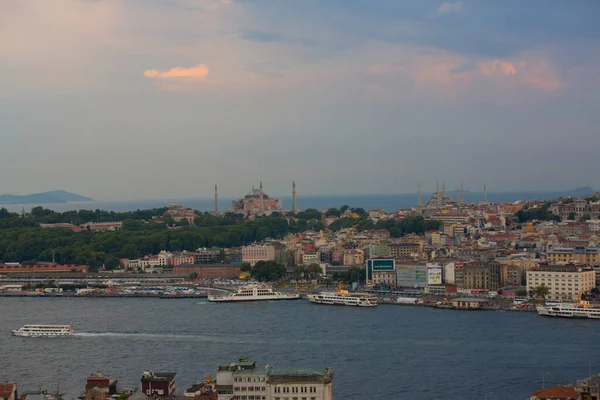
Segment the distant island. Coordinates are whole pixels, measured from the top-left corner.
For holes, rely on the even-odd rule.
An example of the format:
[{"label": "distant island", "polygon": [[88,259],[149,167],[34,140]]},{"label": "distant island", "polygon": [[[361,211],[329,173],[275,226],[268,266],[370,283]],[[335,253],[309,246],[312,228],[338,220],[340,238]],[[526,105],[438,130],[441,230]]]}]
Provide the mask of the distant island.
[{"label": "distant island", "polygon": [[57,190],[55,191],[51,191],[25,195],[16,195],[8,194],[0,195],[0,204],[50,204],[76,202],[90,202],[95,201],[91,198],[61,190]]}]

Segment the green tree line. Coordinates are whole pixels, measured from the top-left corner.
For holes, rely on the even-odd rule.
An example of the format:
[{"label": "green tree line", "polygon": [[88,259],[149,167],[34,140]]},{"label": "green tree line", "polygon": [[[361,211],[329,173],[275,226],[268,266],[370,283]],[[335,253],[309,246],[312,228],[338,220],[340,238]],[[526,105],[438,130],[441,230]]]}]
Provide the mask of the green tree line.
[{"label": "green tree line", "polygon": [[[315,210],[306,210],[292,218],[276,215],[248,221],[233,213],[217,216],[206,213],[198,215],[192,224],[184,224],[172,230],[167,223],[151,222],[152,217],[162,216],[166,208],[119,213],[103,211],[73,211],[59,213],[36,206],[29,215],[23,216],[0,208],[0,262],[22,262],[30,260],[51,261],[53,249],[57,262],[63,264],[85,264],[95,267],[104,265],[110,268],[117,266],[119,258],[135,258],[165,250],[169,251],[194,250],[200,247],[238,247],[269,238],[282,239],[288,234],[323,229],[319,212]],[[387,229],[395,237],[410,233],[422,233],[428,230],[439,228],[440,222],[425,220],[421,217],[409,217],[402,221],[386,220],[373,224],[362,210],[355,210],[362,216],[358,219],[352,219],[352,225],[360,229]],[[77,224],[89,222],[119,221],[123,222],[121,230],[101,232],[86,231],[76,232],[66,228],[39,228],[40,223],[72,222]],[[340,229],[345,222],[331,227],[335,230]],[[338,221],[348,220],[343,218]]]}]

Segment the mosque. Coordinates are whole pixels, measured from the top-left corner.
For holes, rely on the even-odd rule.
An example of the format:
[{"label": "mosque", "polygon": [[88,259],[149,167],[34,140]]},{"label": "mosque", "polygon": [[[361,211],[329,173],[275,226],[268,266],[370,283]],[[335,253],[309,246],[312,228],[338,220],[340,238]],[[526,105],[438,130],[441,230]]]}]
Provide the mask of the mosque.
[{"label": "mosque", "polygon": [[[270,197],[264,192],[262,180],[258,189],[253,186],[251,191],[241,199],[233,200],[231,210],[232,212],[242,214],[247,217],[253,216],[268,215],[275,211],[284,211],[281,200],[277,198]],[[292,212],[297,212],[296,201],[296,187],[295,182],[293,182],[292,189]]]}]

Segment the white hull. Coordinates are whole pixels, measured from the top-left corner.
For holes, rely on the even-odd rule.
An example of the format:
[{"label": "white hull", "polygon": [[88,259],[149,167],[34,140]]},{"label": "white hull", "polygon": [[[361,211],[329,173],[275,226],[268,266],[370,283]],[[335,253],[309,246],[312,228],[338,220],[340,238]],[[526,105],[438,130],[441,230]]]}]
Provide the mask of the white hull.
[{"label": "white hull", "polygon": [[307,296],[311,303],[319,304],[332,305],[350,306],[359,307],[377,307],[377,299],[369,297],[349,296],[340,296],[333,294],[312,294]]},{"label": "white hull", "polygon": [[12,336],[29,337],[45,337],[49,338],[58,337],[68,337],[73,335],[73,327],[70,325],[26,325],[19,329],[11,331]]},{"label": "white hull", "polygon": [[35,333],[21,332],[17,330],[14,330],[11,332],[13,336],[26,337],[51,337],[49,338],[56,337],[68,337],[73,335],[72,333],[56,334],[49,334]]},{"label": "white hull", "polygon": [[571,318],[598,319],[600,319],[600,309],[592,308],[587,308],[567,307],[559,305],[560,306],[538,306],[537,309],[539,315],[544,316],[556,317]]},{"label": "white hull", "polygon": [[280,295],[278,296],[249,296],[244,298],[240,297],[239,298],[227,297],[218,297],[208,296],[208,301],[213,302],[245,302],[252,301],[250,302],[260,301],[264,301],[287,300],[295,300],[300,299],[300,295]]},{"label": "white hull", "polygon": [[208,296],[208,301],[213,302],[247,302],[266,301],[289,300],[295,300],[300,299],[300,294],[296,293],[292,294],[279,292],[274,291],[272,288],[264,284],[252,284],[240,288],[235,292],[233,292],[225,296]]}]

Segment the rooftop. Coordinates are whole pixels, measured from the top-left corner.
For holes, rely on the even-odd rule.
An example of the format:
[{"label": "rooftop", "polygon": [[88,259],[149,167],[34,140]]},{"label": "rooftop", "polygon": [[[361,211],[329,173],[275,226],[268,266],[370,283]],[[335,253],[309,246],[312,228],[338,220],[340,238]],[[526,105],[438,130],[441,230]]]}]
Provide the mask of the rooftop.
[{"label": "rooftop", "polygon": [[533,391],[533,396],[542,399],[577,399],[580,394],[571,388],[564,386],[556,386],[534,392]]},{"label": "rooftop", "polygon": [[5,397],[7,398],[11,396],[14,390],[15,391],[16,390],[16,386],[17,385],[8,383],[9,384],[0,384],[0,397]]}]

